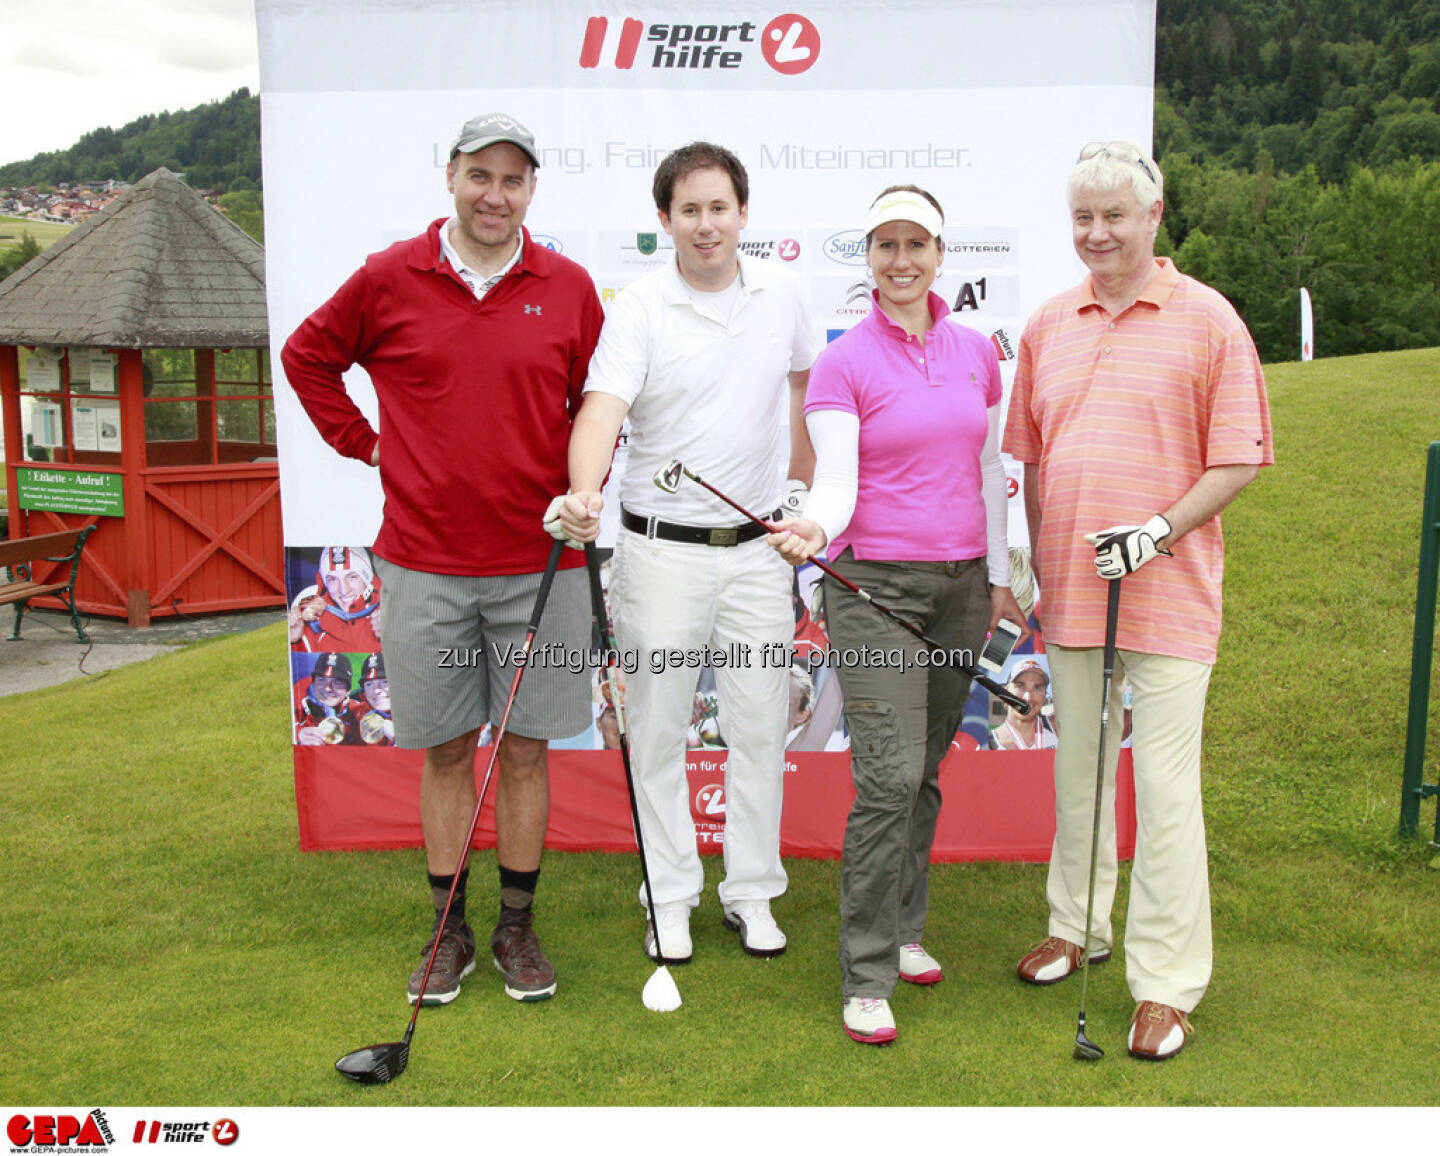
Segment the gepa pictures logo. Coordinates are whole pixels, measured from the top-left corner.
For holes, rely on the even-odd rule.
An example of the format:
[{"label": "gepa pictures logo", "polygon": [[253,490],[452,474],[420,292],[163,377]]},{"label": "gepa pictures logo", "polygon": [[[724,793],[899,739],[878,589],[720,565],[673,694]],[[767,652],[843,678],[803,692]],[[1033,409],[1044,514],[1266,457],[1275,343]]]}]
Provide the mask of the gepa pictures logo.
[{"label": "gepa pictures logo", "polygon": [[818,29],[806,16],[787,12],[762,25],[745,19],[737,23],[647,23],[629,16],[614,20],[605,16],[588,17],[578,60],[581,68],[650,69],[738,69],[754,58],[758,46],[760,59],[781,75],[796,75],[810,69],[819,57],[821,41]]},{"label": "gepa pictures logo", "polygon": [[12,1115],[8,1120],[6,1133],[12,1152],[56,1150],[106,1152],[114,1140],[103,1112],[97,1109],[83,1118],[58,1114]]}]

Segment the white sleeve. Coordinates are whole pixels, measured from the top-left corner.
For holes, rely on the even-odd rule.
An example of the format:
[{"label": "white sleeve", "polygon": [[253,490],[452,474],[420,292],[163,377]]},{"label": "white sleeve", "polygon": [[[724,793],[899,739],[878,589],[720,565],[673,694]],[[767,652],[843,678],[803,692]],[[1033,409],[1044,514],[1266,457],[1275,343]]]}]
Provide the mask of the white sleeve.
[{"label": "white sleeve", "polygon": [[848,411],[823,409],[806,414],[806,426],[816,453],[814,479],[806,505],[806,516],[817,523],[826,534],[829,544],[847,528],[854,511],[858,487],[858,464],[859,416]]},{"label": "white sleeve", "polygon": [[616,297],[606,315],[596,347],[590,361],[584,392],[599,391],[619,397],[628,405],[632,405],[645,383],[650,359],[649,327],[640,295],[628,289]]},{"label": "white sleeve", "polygon": [[1001,405],[997,404],[988,408],[988,433],[981,452],[982,494],[987,519],[987,568],[990,585],[1000,587],[1010,587],[1011,577],[1008,544],[1008,490],[1007,479],[1000,453],[1000,415]]}]

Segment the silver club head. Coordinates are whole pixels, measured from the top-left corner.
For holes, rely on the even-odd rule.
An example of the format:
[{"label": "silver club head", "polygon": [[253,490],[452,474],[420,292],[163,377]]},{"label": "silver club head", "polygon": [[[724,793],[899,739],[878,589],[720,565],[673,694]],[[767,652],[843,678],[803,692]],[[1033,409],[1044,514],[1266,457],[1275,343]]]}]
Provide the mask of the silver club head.
[{"label": "silver club head", "polygon": [[656,486],[667,493],[673,494],[677,492],[684,470],[682,462],[677,459],[673,459],[654,474],[653,482]]}]

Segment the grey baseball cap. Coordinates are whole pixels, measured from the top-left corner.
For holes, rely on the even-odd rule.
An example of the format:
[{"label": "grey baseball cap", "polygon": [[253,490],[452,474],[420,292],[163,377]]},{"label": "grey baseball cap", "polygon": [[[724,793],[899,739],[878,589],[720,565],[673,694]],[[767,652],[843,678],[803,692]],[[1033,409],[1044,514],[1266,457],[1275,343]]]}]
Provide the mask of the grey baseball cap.
[{"label": "grey baseball cap", "polygon": [[473,153],[497,143],[511,143],[525,152],[536,169],[541,167],[532,133],[516,119],[506,114],[497,112],[484,114],[471,119],[462,126],[451,147],[449,156],[452,161],[458,152]]}]

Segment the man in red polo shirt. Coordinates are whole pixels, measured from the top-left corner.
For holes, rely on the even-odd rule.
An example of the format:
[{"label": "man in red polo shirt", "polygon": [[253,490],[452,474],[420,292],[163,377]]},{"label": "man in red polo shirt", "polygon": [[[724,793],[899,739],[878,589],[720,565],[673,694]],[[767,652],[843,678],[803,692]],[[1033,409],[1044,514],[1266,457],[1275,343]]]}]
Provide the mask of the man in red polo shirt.
[{"label": "man in red polo shirt", "polygon": [[[1163,180],[1153,160],[1131,142],[1087,144],[1067,181],[1074,247],[1090,274],[1083,283],[1049,300],[1031,317],[1021,341],[1004,449],[1025,465],[1024,490],[1054,692],[1059,743],[1055,763],[1057,831],[1048,872],[1049,936],[1019,963],[1019,978],[1038,985],[1058,982],[1080,966],[1085,931],[1108,581],[1123,579],[1116,670],[1132,685],[1137,834],[1125,938],[1126,974],[1136,1006],[1126,1044],[1136,1058],[1165,1059],[1177,1053],[1190,1033],[1189,1016],[1208,986],[1212,964],[1209,890],[1200,783],[1200,746],[1205,698],[1220,631],[1223,555],[1219,513],[1273,458],[1267,400],[1260,364],[1248,332],[1228,301],[1153,253],[1162,211]],[[1119,741],[1107,743],[1106,787],[1096,880],[1091,963],[1109,959],[1112,942],[1110,913],[1117,877],[1112,786]],[[1115,678],[1111,710],[1119,718],[1121,677]]]},{"label": "man in red polo shirt", "polygon": [[[383,591],[385,665],[392,697],[395,746],[425,750],[419,802],[436,926],[408,985],[411,1002],[448,1003],[475,965],[475,938],[465,920],[465,876],[459,880],[449,921],[438,926],[476,803],[473,762],[481,727],[500,718],[514,672],[500,657],[519,650],[551,545],[539,526],[551,496],[567,486],[566,446],[603,316],[592,281],[582,267],[534,242],[522,225],[537,184],[538,154],[531,132],[506,114],[492,113],[467,121],[453,143],[445,176],[456,212],[416,237],[376,254],[290,336],[282,355],[286,376],[321,435],[339,453],[380,467],[385,517],[372,551]],[[590,726],[588,686],[561,666],[531,668],[521,686],[500,751],[496,810],[501,910],[490,944],[510,997],[528,1002],[553,995],[556,976],[532,929],[532,909],[548,816],[547,741],[577,734]],[[589,608],[582,558],[572,552],[561,566],[540,626],[539,643],[578,652],[589,646]],[[357,363],[369,373],[379,404],[378,434],[346,392],[341,374]],[[429,982],[420,988],[434,935],[442,937]]]}]

